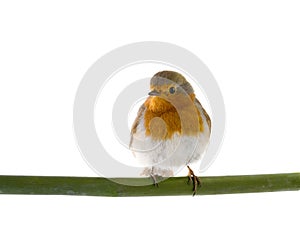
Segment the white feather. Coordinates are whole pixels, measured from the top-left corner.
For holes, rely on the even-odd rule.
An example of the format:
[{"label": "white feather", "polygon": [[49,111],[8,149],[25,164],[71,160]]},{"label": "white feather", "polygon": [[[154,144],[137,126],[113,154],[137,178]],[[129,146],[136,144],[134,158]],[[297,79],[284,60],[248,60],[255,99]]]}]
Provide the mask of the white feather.
[{"label": "white feather", "polygon": [[143,112],[135,133],[133,134],[130,148],[140,165],[146,167],[142,175],[148,176],[153,175],[157,175],[165,177],[172,176],[181,170],[185,166],[191,163],[193,163],[201,159],[205,152],[207,145],[209,142],[210,131],[201,106],[197,105],[203,119],[204,127],[204,131],[195,136],[180,135],[176,132],[172,138],[162,141],[155,141],[149,136],[145,136],[144,117],[144,112]]}]

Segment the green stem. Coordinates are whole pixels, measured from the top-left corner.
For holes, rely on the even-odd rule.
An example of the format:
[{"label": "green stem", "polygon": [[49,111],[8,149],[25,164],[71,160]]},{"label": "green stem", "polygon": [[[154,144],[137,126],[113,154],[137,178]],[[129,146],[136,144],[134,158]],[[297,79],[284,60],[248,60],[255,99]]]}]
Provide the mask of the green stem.
[{"label": "green stem", "polygon": [[[186,195],[192,195],[192,185],[188,186],[186,177],[175,177],[167,179],[159,184],[159,188],[151,185],[147,186],[127,186],[116,183],[106,178],[84,177],[54,177],[32,176],[0,176],[0,194],[22,194],[45,195],[73,195],[96,196],[163,196]],[[232,176],[201,177],[202,187],[198,189],[197,195],[231,194],[238,193],[269,192],[282,191],[293,191],[300,190],[300,173],[290,173],[286,174],[276,174],[254,175]],[[145,182],[145,178],[118,178],[121,179],[130,179],[136,183]]]}]

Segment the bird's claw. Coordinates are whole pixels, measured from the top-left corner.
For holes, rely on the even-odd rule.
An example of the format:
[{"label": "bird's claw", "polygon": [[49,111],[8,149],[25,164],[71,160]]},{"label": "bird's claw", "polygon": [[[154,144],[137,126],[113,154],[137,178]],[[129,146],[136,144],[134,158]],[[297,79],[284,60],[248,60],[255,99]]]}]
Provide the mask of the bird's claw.
[{"label": "bird's claw", "polygon": [[188,174],[188,184],[189,184],[191,180],[193,183],[193,191],[192,195],[195,196],[197,192],[197,188],[202,186],[200,179],[196,176],[195,175],[192,169],[188,166],[187,166],[189,171]]},{"label": "bird's claw", "polygon": [[157,180],[155,175],[151,174],[150,176],[153,182],[153,184],[155,187],[159,187]]}]

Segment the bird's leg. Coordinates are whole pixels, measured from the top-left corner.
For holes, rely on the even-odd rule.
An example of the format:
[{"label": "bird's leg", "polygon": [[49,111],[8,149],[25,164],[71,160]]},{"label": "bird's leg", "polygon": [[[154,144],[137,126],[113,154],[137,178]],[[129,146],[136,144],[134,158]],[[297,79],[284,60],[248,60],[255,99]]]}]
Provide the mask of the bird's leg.
[{"label": "bird's leg", "polygon": [[196,194],[198,186],[201,187],[201,183],[200,179],[196,176],[195,175],[192,169],[188,166],[187,167],[189,171],[188,174],[188,184],[191,181],[193,181],[193,197]]},{"label": "bird's leg", "polygon": [[191,181],[193,181],[192,175],[193,171],[191,170],[189,166],[187,166],[189,171],[188,172],[188,176],[187,174],[188,178],[187,184],[188,183],[189,185]]},{"label": "bird's leg", "polygon": [[155,187],[159,187],[158,186],[157,178],[153,171],[154,168],[152,167],[151,171],[150,176],[153,182],[153,184]]}]

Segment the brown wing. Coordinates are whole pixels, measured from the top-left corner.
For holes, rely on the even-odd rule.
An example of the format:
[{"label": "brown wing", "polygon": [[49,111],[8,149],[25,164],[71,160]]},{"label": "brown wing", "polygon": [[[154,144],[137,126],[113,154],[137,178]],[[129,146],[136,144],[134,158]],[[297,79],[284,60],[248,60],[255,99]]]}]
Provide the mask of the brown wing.
[{"label": "brown wing", "polygon": [[143,103],[139,109],[138,114],[137,112],[137,116],[132,126],[131,131],[131,137],[129,145],[129,149],[131,147],[133,139],[133,134],[136,133],[137,127],[140,122],[144,111],[145,111],[145,107]]},{"label": "brown wing", "polygon": [[201,109],[206,119],[206,121],[208,125],[210,132],[211,130],[211,120],[205,109],[203,108],[200,102],[197,98],[195,98],[195,102],[196,104],[199,108],[200,109]]}]

